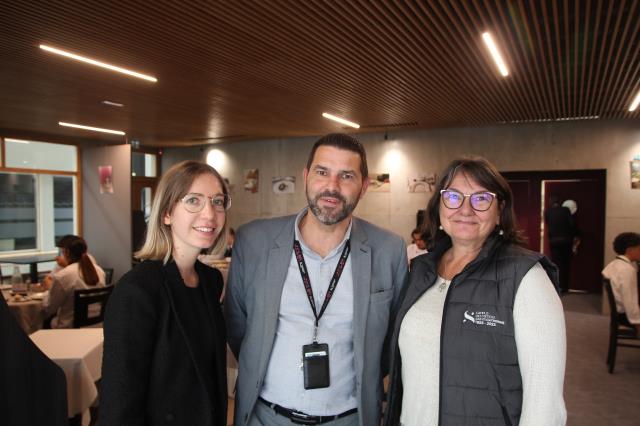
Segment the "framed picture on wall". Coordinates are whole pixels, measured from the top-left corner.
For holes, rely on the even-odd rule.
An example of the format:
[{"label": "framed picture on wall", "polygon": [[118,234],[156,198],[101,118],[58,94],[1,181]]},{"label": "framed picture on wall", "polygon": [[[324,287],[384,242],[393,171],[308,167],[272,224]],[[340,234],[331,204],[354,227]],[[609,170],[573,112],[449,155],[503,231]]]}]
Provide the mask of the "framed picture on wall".
[{"label": "framed picture on wall", "polygon": [[278,195],[285,194],[291,194],[295,192],[295,176],[286,176],[282,177],[272,177],[272,187],[273,193]]},{"label": "framed picture on wall", "polygon": [[634,189],[640,189],[640,160],[634,160],[630,162],[630,168],[631,188]]},{"label": "framed picture on wall", "polygon": [[432,192],[436,181],[436,173],[417,173],[412,175],[408,176],[407,180],[408,190],[409,193],[419,193]]},{"label": "framed picture on wall", "polygon": [[100,194],[110,194],[114,193],[112,174],[112,165],[106,166],[99,166],[99,172]]},{"label": "framed picture on wall", "polygon": [[390,173],[381,173],[369,172],[369,186],[368,191],[373,192],[390,192]]},{"label": "framed picture on wall", "polygon": [[244,172],[244,187],[245,191],[252,193],[257,193],[259,186],[259,169],[246,169]]}]

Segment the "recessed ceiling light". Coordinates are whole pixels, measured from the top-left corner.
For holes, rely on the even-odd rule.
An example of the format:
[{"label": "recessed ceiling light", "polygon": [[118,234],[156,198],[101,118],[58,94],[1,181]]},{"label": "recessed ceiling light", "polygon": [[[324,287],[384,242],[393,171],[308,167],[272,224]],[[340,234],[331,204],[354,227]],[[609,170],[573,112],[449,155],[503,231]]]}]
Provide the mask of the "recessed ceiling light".
[{"label": "recessed ceiling light", "polygon": [[100,103],[110,106],[118,107],[120,108],[124,107],[124,104],[110,101],[108,100],[104,100]]},{"label": "recessed ceiling light", "polygon": [[349,121],[345,119],[338,117],[328,113],[323,113],[322,115],[323,117],[340,123],[357,129],[360,128],[360,125],[354,122]]},{"label": "recessed ceiling light", "polygon": [[42,44],[38,46],[43,50],[56,54],[93,65],[142,79],[153,82],[157,82],[157,78],[130,70],[120,67],[96,60],[79,55]]},{"label": "recessed ceiling light", "polygon": [[501,75],[505,77],[509,75],[509,72],[499,51],[490,33],[486,32],[482,34],[482,36],[484,42],[498,68]]},{"label": "recessed ceiling light", "polygon": [[637,94],[631,104],[629,108],[630,113],[631,112],[635,111],[640,103],[640,89]]},{"label": "recessed ceiling light", "polygon": [[80,129],[93,131],[112,134],[121,135],[125,135],[124,131],[101,128],[70,123],[62,122],[57,123],[61,126],[68,127],[76,128]]}]

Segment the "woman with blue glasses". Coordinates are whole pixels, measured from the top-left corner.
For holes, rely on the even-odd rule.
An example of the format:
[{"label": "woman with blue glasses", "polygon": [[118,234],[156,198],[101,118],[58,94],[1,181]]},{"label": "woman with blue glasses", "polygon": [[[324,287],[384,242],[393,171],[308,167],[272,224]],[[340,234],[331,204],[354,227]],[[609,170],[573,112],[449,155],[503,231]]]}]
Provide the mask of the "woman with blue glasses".
[{"label": "woman with blue glasses", "polygon": [[563,390],[566,344],[563,309],[557,293],[557,269],[545,256],[522,248],[523,240],[517,231],[511,191],[506,181],[487,160],[466,158],[452,161],[442,174],[427,208],[425,230],[429,253],[415,259],[411,266],[410,279],[399,306],[391,337],[391,377],[385,424],[390,425],[564,425],[566,420]]}]

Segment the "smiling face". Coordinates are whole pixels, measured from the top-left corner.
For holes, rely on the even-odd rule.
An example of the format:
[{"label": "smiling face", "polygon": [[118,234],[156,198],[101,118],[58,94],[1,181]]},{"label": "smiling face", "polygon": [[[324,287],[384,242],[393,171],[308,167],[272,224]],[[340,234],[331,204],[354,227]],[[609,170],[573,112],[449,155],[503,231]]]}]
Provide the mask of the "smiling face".
[{"label": "smiling face", "polygon": [[309,208],[315,217],[324,225],[334,225],[350,217],[359,200],[366,193],[367,182],[360,173],[360,158],[358,153],[329,146],[319,146],[309,169],[305,169],[303,175],[305,183],[305,187]]},{"label": "smiling face", "polygon": [[[440,222],[445,232],[451,237],[453,245],[461,245],[473,247],[481,247],[484,242],[499,223],[500,208],[498,200],[494,200],[489,209],[485,211],[474,211],[467,196],[459,209],[450,209],[444,206],[441,199],[439,209],[439,214]],[[446,189],[453,189],[465,194],[471,194],[482,191],[488,191],[488,189],[480,185],[474,179],[462,172],[461,172],[456,174],[449,185]]]},{"label": "smiling face", "polygon": [[[194,213],[187,211],[181,201],[175,204],[172,209],[164,218],[164,224],[170,225],[173,245],[173,257],[189,255],[197,256],[202,249],[206,249],[212,246],[223,228],[226,217],[226,212],[216,211],[211,204],[210,198],[207,198],[204,208],[200,212]],[[222,185],[216,177],[211,174],[207,173],[196,176],[187,193],[195,193],[202,194],[207,197],[212,197],[223,193]]]}]

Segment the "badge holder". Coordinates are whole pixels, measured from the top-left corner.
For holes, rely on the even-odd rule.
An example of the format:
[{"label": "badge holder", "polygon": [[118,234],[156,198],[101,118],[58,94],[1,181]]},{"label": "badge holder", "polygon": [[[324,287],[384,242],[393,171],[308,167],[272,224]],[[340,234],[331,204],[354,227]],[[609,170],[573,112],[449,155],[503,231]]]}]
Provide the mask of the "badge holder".
[{"label": "badge holder", "polygon": [[328,344],[322,343],[318,343],[316,339],[317,328],[315,326],[313,344],[303,345],[302,350],[304,381],[304,389],[313,389],[326,388],[330,386],[329,357],[329,349]]}]

